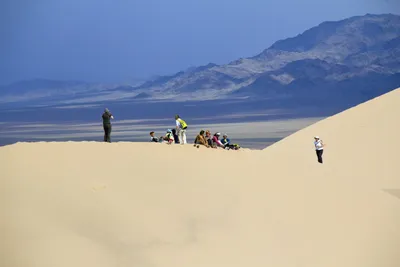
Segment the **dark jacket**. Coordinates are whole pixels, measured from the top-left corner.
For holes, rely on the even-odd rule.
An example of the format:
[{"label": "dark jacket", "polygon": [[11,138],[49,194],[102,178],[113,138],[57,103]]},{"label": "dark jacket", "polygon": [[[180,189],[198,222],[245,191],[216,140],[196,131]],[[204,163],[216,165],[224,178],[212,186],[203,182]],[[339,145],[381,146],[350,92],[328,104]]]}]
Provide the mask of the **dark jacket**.
[{"label": "dark jacket", "polygon": [[109,112],[104,112],[102,116],[103,121],[103,125],[111,125],[111,118],[112,114]]},{"label": "dark jacket", "polygon": [[230,139],[228,138],[223,138],[222,140],[221,138],[221,143],[226,146],[230,144]]},{"label": "dark jacket", "polygon": [[179,138],[176,132],[176,129],[172,129],[172,133],[174,138],[175,143],[178,143],[179,145]]}]

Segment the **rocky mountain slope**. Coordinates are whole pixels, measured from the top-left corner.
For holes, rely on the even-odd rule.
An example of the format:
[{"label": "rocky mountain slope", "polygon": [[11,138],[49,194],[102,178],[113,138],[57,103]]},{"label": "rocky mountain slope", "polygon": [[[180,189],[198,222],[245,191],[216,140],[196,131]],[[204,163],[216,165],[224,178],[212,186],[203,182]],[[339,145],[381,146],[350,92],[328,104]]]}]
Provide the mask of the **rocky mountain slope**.
[{"label": "rocky mountain slope", "polygon": [[[384,93],[400,86],[400,16],[390,14],[376,15],[368,14],[364,16],[358,16],[339,21],[324,22],[294,37],[278,41],[254,57],[239,59],[224,65],[210,64],[182,71],[170,76],[162,76],[139,85],[117,85],[107,88],[103,85],[90,85],[85,83],[60,85],[57,90],[47,88],[52,92],[44,95],[48,98],[66,99],[65,103],[77,103],[96,102],[106,100],[138,100],[142,101],[160,99],[175,101],[235,98],[291,98],[295,101],[317,98],[341,99],[346,98],[363,101]],[[3,102],[11,96],[19,95],[27,90],[17,90],[11,86],[0,88],[0,94],[3,98]],[[29,92],[32,100],[34,89]]]},{"label": "rocky mountain slope", "polygon": [[388,86],[393,88],[400,84],[397,75],[400,71],[400,16],[388,14],[389,15],[369,15],[354,17],[340,21],[330,22],[325,22],[295,37],[276,42],[270,47],[254,57],[240,59],[225,65],[218,66],[212,65],[207,68],[202,68],[198,71],[187,73],[179,73],[175,76],[165,77],[162,83],[149,84],[140,88],[149,91],[161,92],[165,95],[186,95],[190,94],[194,97],[205,95],[207,90],[211,97],[225,97],[231,95],[254,96],[254,97],[303,93],[312,87],[332,86],[337,83],[347,82],[357,87],[361,79],[370,76],[381,79],[382,85],[389,83]]}]

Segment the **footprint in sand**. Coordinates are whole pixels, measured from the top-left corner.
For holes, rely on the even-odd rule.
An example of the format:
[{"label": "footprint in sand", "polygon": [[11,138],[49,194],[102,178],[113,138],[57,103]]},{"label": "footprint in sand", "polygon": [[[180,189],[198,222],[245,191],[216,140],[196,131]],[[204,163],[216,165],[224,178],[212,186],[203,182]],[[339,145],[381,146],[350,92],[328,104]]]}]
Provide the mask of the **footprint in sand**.
[{"label": "footprint in sand", "polygon": [[107,185],[98,185],[100,186],[96,186],[92,187],[92,191],[96,192],[97,191],[101,191],[106,189],[107,187]]}]

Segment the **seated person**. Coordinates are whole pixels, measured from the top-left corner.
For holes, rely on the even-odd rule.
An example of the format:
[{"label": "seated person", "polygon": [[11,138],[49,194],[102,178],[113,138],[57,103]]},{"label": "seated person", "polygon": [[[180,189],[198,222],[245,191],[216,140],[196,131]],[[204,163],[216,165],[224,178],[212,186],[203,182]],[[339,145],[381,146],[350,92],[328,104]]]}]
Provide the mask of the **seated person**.
[{"label": "seated person", "polygon": [[209,130],[207,130],[205,134],[205,138],[207,142],[207,144],[211,147],[213,147],[213,144],[211,134]]},{"label": "seated person", "polygon": [[161,139],[165,142],[169,144],[172,144],[174,141],[174,137],[172,133],[172,130],[168,129],[166,135]]},{"label": "seated person", "polygon": [[219,139],[220,133],[218,132],[216,133],[215,133],[212,139],[213,143],[213,145],[217,145],[215,146],[220,147],[224,148],[224,146]]},{"label": "seated person", "polygon": [[151,142],[157,142],[157,143],[162,141],[162,139],[154,136],[154,131],[152,131],[151,133],[150,131]]},{"label": "seated person", "polygon": [[224,134],[223,137],[223,139],[221,139],[221,143],[224,145],[225,149],[226,149],[230,150],[229,149],[237,150],[241,147],[237,144],[232,144],[231,145],[230,140],[227,135],[228,134]]},{"label": "seated person", "polygon": [[230,140],[227,135],[228,134],[224,134],[222,140],[221,138],[221,143],[222,143],[224,147],[229,149],[230,147]]},{"label": "seated person", "polygon": [[194,146],[200,147],[199,146],[199,145],[203,145],[207,147],[209,147],[209,146],[206,140],[204,135],[205,131],[203,130],[202,129],[198,135],[197,135],[195,139]]}]

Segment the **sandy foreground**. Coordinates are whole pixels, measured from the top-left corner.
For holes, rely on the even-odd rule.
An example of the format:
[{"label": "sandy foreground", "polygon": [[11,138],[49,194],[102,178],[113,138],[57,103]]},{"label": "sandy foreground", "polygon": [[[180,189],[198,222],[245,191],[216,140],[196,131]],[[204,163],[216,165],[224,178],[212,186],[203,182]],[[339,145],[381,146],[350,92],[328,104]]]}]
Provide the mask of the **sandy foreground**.
[{"label": "sandy foreground", "polygon": [[[400,89],[392,92],[305,128],[261,151],[227,151],[176,145],[134,143],[62,142],[20,143],[0,148],[1,175],[0,180],[0,267],[128,267],[219,267],[223,266],[324,267],[400,267],[400,188],[399,139]],[[313,145],[313,135],[319,135],[326,144],[323,165],[317,163]]]}]

